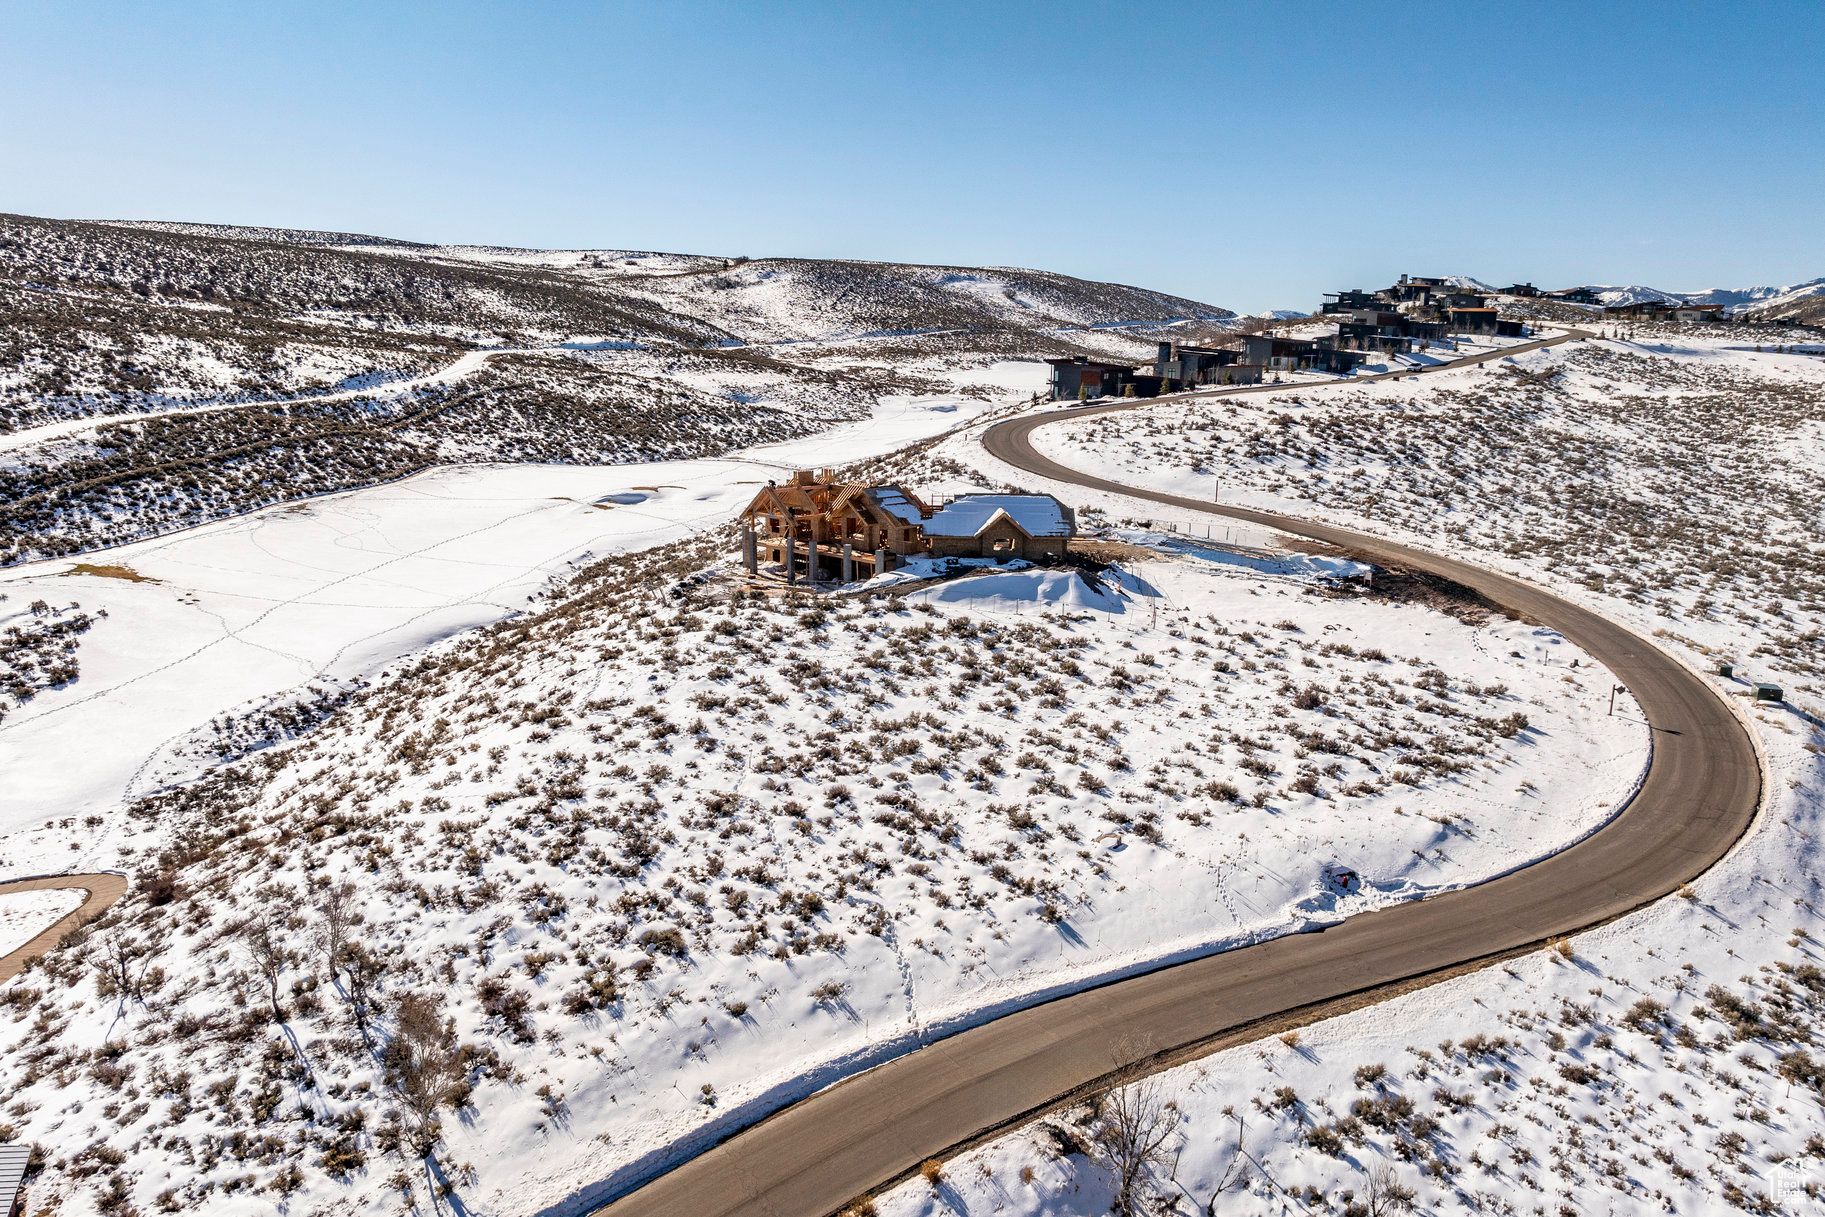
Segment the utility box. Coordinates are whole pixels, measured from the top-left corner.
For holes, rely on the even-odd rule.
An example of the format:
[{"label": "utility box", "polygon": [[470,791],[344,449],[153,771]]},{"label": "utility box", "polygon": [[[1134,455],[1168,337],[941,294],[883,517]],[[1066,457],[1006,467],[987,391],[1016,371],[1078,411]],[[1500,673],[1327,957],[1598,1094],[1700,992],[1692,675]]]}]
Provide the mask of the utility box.
[{"label": "utility box", "polygon": [[1758,682],[1753,685],[1752,700],[1778,702],[1783,700],[1782,690],[1778,685],[1762,682]]},{"label": "utility box", "polygon": [[1726,679],[1734,677],[1734,667],[1732,663],[1726,662],[1721,662],[1717,665],[1716,674]]}]

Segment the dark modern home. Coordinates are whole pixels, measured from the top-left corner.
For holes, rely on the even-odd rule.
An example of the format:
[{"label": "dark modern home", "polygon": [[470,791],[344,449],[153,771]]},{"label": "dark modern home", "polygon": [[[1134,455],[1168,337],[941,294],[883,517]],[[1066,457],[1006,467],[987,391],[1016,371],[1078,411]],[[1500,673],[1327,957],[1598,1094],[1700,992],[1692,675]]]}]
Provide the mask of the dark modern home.
[{"label": "dark modern home", "polygon": [[1341,348],[1368,352],[1403,353],[1411,351],[1417,343],[1414,337],[1404,331],[1404,327],[1396,325],[1386,326],[1372,322],[1345,321],[1340,323],[1336,343]]},{"label": "dark modern home", "polygon": [[1340,346],[1335,336],[1327,336],[1317,340],[1316,347],[1309,366],[1311,370],[1341,375],[1349,375],[1368,358],[1365,351]]},{"label": "dark modern home", "polygon": [[1268,334],[1243,335],[1241,339],[1246,363],[1260,365],[1270,371],[1298,370],[1309,366],[1317,349],[1316,341],[1281,337]]},{"label": "dark modern home", "polygon": [[1139,372],[1131,365],[1102,362],[1077,357],[1047,359],[1051,369],[1050,400],[1073,400],[1120,396],[1152,397],[1159,394],[1161,386],[1160,377]]},{"label": "dark modern home", "polygon": [[1521,337],[1524,331],[1522,322],[1501,320],[1497,309],[1490,307],[1455,308],[1449,310],[1449,327],[1452,332],[1460,333],[1485,334],[1502,337]]},{"label": "dark modern home", "polygon": [[1321,307],[1322,314],[1333,314],[1377,307],[1380,302],[1376,293],[1366,292],[1360,289],[1351,289],[1336,293],[1325,293],[1328,298]]},{"label": "dark modern home", "polygon": [[1154,369],[1156,376],[1179,385],[1222,383],[1219,370],[1243,362],[1243,353],[1241,349],[1200,347],[1169,342],[1159,342]]},{"label": "dark modern home", "polygon": [[1605,306],[1604,311],[1608,316],[1638,319],[1664,320],[1672,317],[1678,306],[1677,302],[1661,299],[1655,299]]}]

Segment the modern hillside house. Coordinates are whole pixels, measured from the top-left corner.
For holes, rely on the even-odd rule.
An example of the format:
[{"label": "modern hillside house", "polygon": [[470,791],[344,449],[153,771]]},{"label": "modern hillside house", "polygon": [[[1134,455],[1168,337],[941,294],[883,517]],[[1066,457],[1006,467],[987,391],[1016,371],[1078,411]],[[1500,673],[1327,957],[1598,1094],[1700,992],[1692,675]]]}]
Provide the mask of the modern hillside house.
[{"label": "modern hillside house", "polygon": [[[1327,294],[1318,316],[1337,324],[1336,332],[1298,338],[1274,331],[1233,334],[1223,346],[1202,346],[1159,340],[1152,367],[1134,367],[1081,356],[1049,359],[1051,400],[1091,400],[1109,397],[1150,397],[1206,387],[1259,384],[1268,373],[1317,372],[1348,377],[1369,360],[1372,353],[1402,356],[1431,345],[1453,345],[1452,335],[1526,336],[1525,322],[1503,319],[1486,294],[1444,277],[1402,275],[1398,283],[1371,291],[1356,288]],[[1526,297],[1549,295],[1530,284],[1515,284],[1509,294]],[[1567,293],[1549,293],[1556,298],[1572,298]]]},{"label": "modern hillside house", "polygon": [[1133,365],[1103,362],[1080,357],[1047,359],[1051,369],[1049,395],[1051,400],[1075,400],[1119,396],[1152,397],[1160,392],[1160,379],[1140,372]]},{"label": "modern hillside house", "polygon": [[1652,299],[1605,306],[1604,311],[1607,316],[1632,319],[1665,320],[1672,318],[1677,302],[1664,299]]},{"label": "modern hillside house", "polygon": [[1197,385],[1213,385],[1259,383],[1261,368],[1244,362],[1244,353],[1239,349],[1202,347],[1162,341],[1158,344],[1154,371],[1163,383],[1175,388]]},{"label": "modern hillside house", "polygon": [[1501,319],[1497,309],[1490,307],[1454,307],[1449,310],[1449,325],[1452,332],[1463,333],[1485,334],[1503,337],[1520,337],[1523,332],[1522,322]]},{"label": "modern hillside house", "polygon": [[1260,365],[1270,370],[1280,371],[1301,369],[1309,366],[1317,350],[1317,341],[1276,336],[1272,334],[1253,334],[1243,336],[1241,340],[1245,362]]}]

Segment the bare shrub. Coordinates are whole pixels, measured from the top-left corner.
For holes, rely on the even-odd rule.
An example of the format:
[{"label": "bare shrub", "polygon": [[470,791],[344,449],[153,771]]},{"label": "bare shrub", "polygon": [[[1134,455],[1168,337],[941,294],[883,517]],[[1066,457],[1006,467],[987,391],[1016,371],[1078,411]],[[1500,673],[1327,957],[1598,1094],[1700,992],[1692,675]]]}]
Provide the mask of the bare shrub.
[{"label": "bare shrub", "polygon": [[443,1019],[441,999],[432,994],[409,992],[401,995],[396,1006],[394,1031],[382,1055],[389,1081],[419,1123],[413,1146],[420,1156],[429,1153],[440,1135],[436,1112],[442,1108],[461,1106],[469,1094],[452,1020]]},{"label": "bare shrub", "polygon": [[1125,1065],[1117,1072],[1118,1084],[1104,1094],[1098,1106],[1100,1119],[1092,1140],[1095,1158],[1114,1176],[1116,1187],[1112,1210],[1123,1217],[1136,1217],[1143,1212],[1144,1199],[1140,1192],[1141,1178],[1149,1168],[1169,1166],[1164,1149],[1180,1123],[1175,1106],[1166,1099],[1158,1077],[1141,1078],[1136,1065]]},{"label": "bare shrub", "polygon": [[238,936],[243,953],[265,985],[274,1022],[284,1022],[284,1013],[280,1003],[280,983],[284,973],[294,963],[295,955],[286,942],[287,927],[285,914],[270,905],[241,922],[238,927]]},{"label": "bare shrub", "polygon": [[362,918],[356,907],[357,888],[353,883],[344,882],[327,887],[319,896],[317,910],[321,919],[317,934],[317,943],[324,954],[325,966],[331,977],[338,975],[345,962],[345,952],[352,939],[352,930],[361,923]]}]

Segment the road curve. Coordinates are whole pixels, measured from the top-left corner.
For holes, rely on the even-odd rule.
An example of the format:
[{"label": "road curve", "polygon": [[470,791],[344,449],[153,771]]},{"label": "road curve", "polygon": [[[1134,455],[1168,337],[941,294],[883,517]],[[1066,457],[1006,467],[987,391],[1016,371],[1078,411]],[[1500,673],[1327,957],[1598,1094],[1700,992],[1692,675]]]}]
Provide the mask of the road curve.
[{"label": "road curve", "polygon": [[[1323,932],[1296,934],[1158,970],[1010,1014],[879,1066],[782,1110],[599,1211],[605,1217],[825,1217],[860,1194],[906,1174],[919,1163],[1013,1126],[1108,1077],[1125,1045],[1145,1044],[1160,1065],[1399,993],[1608,921],[1673,892],[1721,859],[1752,822],[1763,785],[1757,754],[1741,720],[1703,678],[1624,627],[1523,581],[1456,560],[1340,528],[1144,490],[1076,472],[1034,452],[1030,433],[1050,423],[1154,403],[1079,408],[997,424],[984,434],[985,447],[998,458],[1047,479],[1256,523],[1351,548],[1454,579],[1507,608],[1557,630],[1606,665],[1633,693],[1651,724],[1654,753],[1636,797],[1606,827],[1556,855],[1487,883],[1353,917]],[[1460,366],[1586,335],[1576,332],[1444,366]]]},{"label": "road curve", "polygon": [[22,946],[0,958],[0,985],[20,974],[28,961],[48,953],[65,934],[100,915],[127,891],[127,880],[123,875],[109,872],[100,873],[56,875],[0,883],[0,896],[33,891],[74,889],[84,892],[85,898],[79,908],[61,918]]}]

